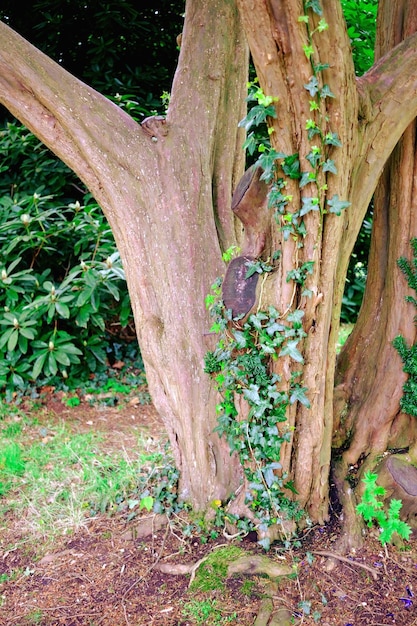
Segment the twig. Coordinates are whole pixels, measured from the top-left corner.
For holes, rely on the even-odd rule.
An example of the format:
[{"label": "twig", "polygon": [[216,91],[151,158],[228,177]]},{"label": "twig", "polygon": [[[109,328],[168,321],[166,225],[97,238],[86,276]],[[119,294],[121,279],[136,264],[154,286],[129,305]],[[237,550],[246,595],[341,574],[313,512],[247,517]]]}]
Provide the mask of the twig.
[{"label": "twig", "polygon": [[343,556],[336,553],[325,551],[313,551],[313,554],[315,554],[326,557],[336,559],[342,562],[362,568],[370,572],[374,579],[377,580],[378,576],[378,571],[374,568],[356,561],[353,561],[348,558]]}]

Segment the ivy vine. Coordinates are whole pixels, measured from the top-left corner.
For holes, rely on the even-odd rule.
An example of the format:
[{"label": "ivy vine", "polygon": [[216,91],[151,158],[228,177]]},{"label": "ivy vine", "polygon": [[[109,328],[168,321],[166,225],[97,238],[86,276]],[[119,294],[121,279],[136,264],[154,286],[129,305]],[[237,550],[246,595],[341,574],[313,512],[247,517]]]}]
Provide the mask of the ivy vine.
[{"label": "ivy vine", "polygon": [[[214,320],[210,331],[219,335],[216,350],[206,353],[204,371],[214,378],[221,399],[217,407],[218,418],[217,433],[227,439],[231,452],[238,455],[245,476],[246,504],[251,512],[253,526],[263,529],[286,518],[298,518],[303,514],[291,496],[296,490],[280,464],[281,446],[292,440],[293,433],[287,419],[289,406],[300,403],[309,409],[308,389],[303,385],[302,374],[303,358],[301,344],[307,335],[303,327],[303,310],[291,307],[282,313],[271,305],[265,310],[258,310],[245,318],[233,317],[231,309],[226,309],[221,296],[222,279],[218,278],[206,300],[206,304]],[[298,21],[306,27],[308,42],[304,47],[304,52],[311,65],[313,75],[304,87],[309,94],[311,117],[305,123],[308,139],[313,142],[305,159],[312,168],[302,172],[299,154],[288,155],[275,151],[271,146],[267,120],[276,117],[275,103],[279,98],[265,95],[255,81],[249,84],[249,102],[256,102],[240,124],[247,130],[247,138],[244,147],[250,155],[259,154],[257,162],[262,171],[261,177],[269,186],[268,205],[282,234],[283,242],[291,238],[300,249],[307,233],[304,218],[309,212],[318,212],[322,221],[326,213],[340,214],[350,204],[335,195],[328,199],[324,173],[337,175],[337,168],[331,157],[332,151],[341,146],[338,135],[329,128],[328,118],[322,113],[324,100],[335,97],[328,85],[322,81],[322,73],[329,65],[315,62],[314,37],[329,28],[323,17],[319,0],[305,0],[304,13]],[[314,271],[315,260],[300,262],[296,258],[294,266],[286,275],[287,282],[293,281],[295,289],[301,289],[300,294],[310,298],[313,292],[305,285]],[[273,272],[282,252],[278,250],[272,255],[272,263],[257,259],[248,263],[247,279],[255,273],[264,274]],[[292,210],[292,196],[287,192],[288,180],[296,180],[301,190],[311,185],[312,194],[303,193],[301,206],[296,211]],[[272,363],[283,356],[289,359],[293,370],[289,383],[283,384]],[[319,16],[318,26],[311,30],[311,13]],[[260,543],[268,549],[270,539],[262,539]],[[234,520],[241,529],[248,521]],[[246,410],[239,412],[238,406],[246,402]],[[232,255],[229,250],[224,258],[229,261]]]}]

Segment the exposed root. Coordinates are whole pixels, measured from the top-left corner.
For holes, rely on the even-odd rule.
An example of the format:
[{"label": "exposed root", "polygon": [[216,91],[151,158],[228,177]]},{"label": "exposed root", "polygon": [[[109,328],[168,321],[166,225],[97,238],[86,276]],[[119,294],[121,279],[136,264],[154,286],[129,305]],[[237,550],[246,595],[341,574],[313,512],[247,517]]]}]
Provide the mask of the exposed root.
[{"label": "exposed root", "polygon": [[354,492],[346,477],[348,473],[348,464],[342,459],[335,464],[333,473],[333,477],[339,500],[343,510],[341,535],[337,543],[337,553],[344,554],[360,548],[363,544],[364,538],[364,526],[362,521],[356,512],[356,500]]},{"label": "exposed root", "polygon": [[378,571],[372,567],[359,562],[355,561],[336,553],[328,551],[313,551],[313,554],[315,554],[337,560],[366,570],[370,572],[375,581],[378,577]]}]

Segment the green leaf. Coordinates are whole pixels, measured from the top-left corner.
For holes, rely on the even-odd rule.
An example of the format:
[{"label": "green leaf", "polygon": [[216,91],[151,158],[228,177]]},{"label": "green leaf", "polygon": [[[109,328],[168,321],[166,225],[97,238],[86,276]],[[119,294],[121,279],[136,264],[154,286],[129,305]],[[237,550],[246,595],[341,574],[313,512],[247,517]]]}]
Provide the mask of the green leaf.
[{"label": "green leaf", "polygon": [[318,211],[319,209],[319,199],[316,197],[303,197],[302,200],[302,206],[299,212],[300,217],[301,217],[307,214],[311,211]]},{"label": "green leaf", "polygon": [[323,164],[322,166],[323,172],[330,172],[334,174],[337,174],[337,169],[333,160],[329,159],[327,159]]},{"label": "green leaf", "polygon": [[0,338],[0,349],[2,349],[8,342],[11,335],[15,330],[14,328],[10,328],[2,334]]},{"label": "green leaf", "polygon": [[58,370],[58,366],[53,352],[51,350],[48,355],[48,367],[49,371],[52,375],[56,375]]},{"label": "green leaf", "polygon": [[326,83],[320,90],[320,97],[324,99],[327,97],[334,98],[335,98],[335,96],[332,92],[330,88]]},{"label": "green leaf", "polygon": [[312,9],[313,12],[320,16],[322,15],[322,10],[320,2],[320,0],[306,0],[305,5],[305,9]]},{"label": "green leaf", "polygon": [[254,385],[250,385],[250,388],[244,390],[244,397],[252,404],[256,405],[260,403],[259,388],[258,386]]},{"label": "green leaf", "polygon": [[38,378],[42,371],[47,357],[49,352],[45,352],[40,355],[39,355],[35,361],[32,372],[32,376],[35,380]]},{"label": "green leaf", "polygon": [[295,402],[299,402],[305,406],[306,408],[310,408],[310,402],[307,397],[305,393],[309,390],[305,387],[296,386],[290,393],[290,404],[294,404]]},{"label": "green leaf", "polygon": [[60,350],[55,350],[54,352],[54,356],[57,362],[65,366],[70,366],[71,362],[67,354],[67,353],[64,352]]},{"label": "green leaf", "polygon": [[73,344],[71,343],[65,343],[67,344],[62,344],[58,347],[60,351],[64,351],[68,354],[78,355],[82,355],[82,351]]},{"label": "green leaf", "polygon": [[30,328],[24,327],[23,327],[19,329],[20,334],[27,338],[28,339],[32,340],[35,338],[36,334],[35,330]]},{"label": "green leaf", "polygon": [[280,350],[279,356],[289,356],[295,361],[300,363],[304,363],[303,357],[296,347],[299,342],[298,338],[295,340],[291,340],[287,341],[286,345]]},{"label": "green leaf", "polygon": [[59,301],[58,300],[55,304],[55,308],[57,313],[63,318],[65,319],[69,319],[70,315],[70,310],[68,306]]},{"label": "green leaf", "polygon": [[17,329],[13,329],[8,339],[7,346],[8,351],[13,352],[17,344],[19,334]]},{"label": "green leaf", "polygon": [[318,79],[314,76],[313,75],[308,83],[303,85],[305,89],[309,92],[311,97],[313,97],[318,93],[319,89],[319,84]]},{"label": "green leaf", "polygon": [[326,145],[332,145],[337,147],[341,147],[342,145],[341,141],[340,141],[337,133],[327,132],[329,133],[326,133],[324,141]]},{"label": "green leaf", "polygon": [[154,504],[154,498],[151,496],[146,496],[141,499],[140,504],[140,509],[146,509],[149,513],[152,509]]},{"label": "green leaf", "polygon": [[299,182],[299,187],[302,188],[306,186],[308,184],[316,181],[316,176],[315,172],[303,172],[301,176],[301,178]]},{"label": "green leaf", "polygon": [[297,152],[294,154],[286,157],[283,162],[281,167],[284,173],[292,179],[300,179],[301,177],[299,156]]},{"label": "green leaf", "polygon": [[312,45],[308,44],[304,44],[303,46],[303,50],[307,59],[310,59],[311,57],[314,53],[314,49]]},{"label": "green leaf", "polygon": [[346,201],[339,200],[339,197],[336,193],[331,199],[327,200],[327,204],[330,208],[329,207],[329,212],[337,215],[340,215],[342,210],[349,207],[351,204],[350,202]]}]

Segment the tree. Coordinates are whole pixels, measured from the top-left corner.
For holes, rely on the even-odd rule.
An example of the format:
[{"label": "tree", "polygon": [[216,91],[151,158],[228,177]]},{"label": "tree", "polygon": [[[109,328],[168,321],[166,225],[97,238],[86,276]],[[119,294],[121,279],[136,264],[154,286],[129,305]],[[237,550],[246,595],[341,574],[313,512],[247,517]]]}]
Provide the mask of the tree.
[{"label": "tree", "polygon": [[[190,501],[196,510],[206,511],[214,500],[225,502],[240,488],[243,464],[246,484],[229,509],[260,524],[255,512],[263,489],[269,499],[276,492],[290,500],[292,492],[314,523],[327,520],[332,447],[348,450],[337,474],[342,494],[347,464],[358,455],[353,431],[369,440],[372,460],[396,438],[377,444],[371,436],[382,408],[379,399],[361,396],[362,410],[369,411],[364,425],[357,410],[349,413],[349,430],[342,425],[349,408],[356,406],[356,376],[349,376],[364,361],[357,339],[352,338],[340,363],[335,395],[336,345],[344,283],[351,252],[380,175],[398,140],[417,114],[416,71],[417,35],[409,36],[378,61],[364,76],[356,79],[340,2],[329,1],[199,1],[187,2],[179,58],[166,117],[155,116],[138,125],[126,113],[42,54],[4,24],[0,25],[0,101],[78,174],[103,208],[114,233],[126,272],[140,345],[152,398],[166,425],[181,476],[181,497]],[[268,124],[270,141],[262,143],[259,162],[244,174],[243,127],[249,49],[259,81],[256,114]],[[222,291],[226,308],[211,301],[223,339],[217,350],[204,300],[216,278],[225,274],[222,252],[238,245],[242,252],[229,264]],[[400,359],[391,348],[391,361],[398,390],[403,380]],[[412,10],[410,1],[389,2],[390,11]],[[392,341],[383,328],[374,329],[380,346]],[[275,523],[282,513],[277,505],[266,521]],[[398,250],[389,248],[390,276]],[[391,19],[381,2],[381,26]],[[364,306],[360,318],[375,326]],[[400,307],[405,285],[394,292]],[[404,247],[410,236],[398,227]],[[375,299],[371,280],[366,301]],[[406,445],[415,442],[411,432]]]}]

